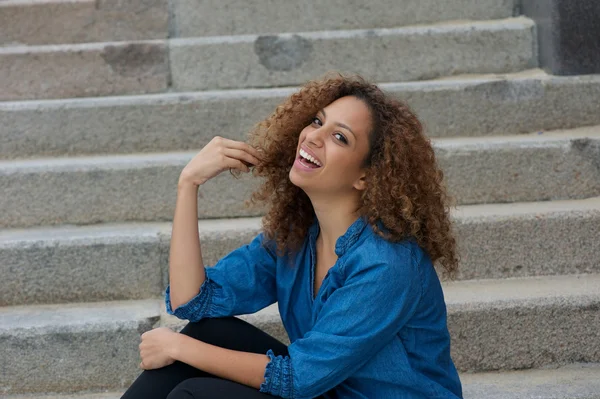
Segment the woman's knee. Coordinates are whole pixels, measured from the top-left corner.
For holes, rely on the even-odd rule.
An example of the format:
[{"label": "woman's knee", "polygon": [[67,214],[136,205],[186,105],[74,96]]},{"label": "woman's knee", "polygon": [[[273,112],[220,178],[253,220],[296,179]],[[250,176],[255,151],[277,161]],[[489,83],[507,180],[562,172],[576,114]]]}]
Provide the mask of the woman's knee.
[{"label": "woman's knee", "polygon": [[189,322],[180,332],[180,333],[213,345],[217,345],[225,339],[231,337],[235,332],[235,324],[237,319],[234,317],[228,317],[224,318],[206,318],[196,322]]},{"label": "woman's knee", "polygon": [[224,379],[214,378],[193,378],[182,382],[173,389],[166,398],[169,399],[250,399],[263,399],[266,395],[253,388]]},{"label": "woman's knee", "polygon": [[199,397],[194,396],[194,391],[195,385],[201,384],[200,378],[195,378],[193,379],[189,379],[184,381],[180,383],[168,394],[167,399],[196,399]]}]

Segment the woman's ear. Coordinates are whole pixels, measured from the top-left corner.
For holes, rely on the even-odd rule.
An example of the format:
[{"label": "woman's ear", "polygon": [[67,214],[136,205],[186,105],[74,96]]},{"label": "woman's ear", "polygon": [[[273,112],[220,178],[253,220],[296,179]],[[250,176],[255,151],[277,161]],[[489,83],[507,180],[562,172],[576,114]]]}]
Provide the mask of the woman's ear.
[{"label": "woman's ear", "polygon": [[366,173],[363,173],[359,178],[354,184],[353,187],[358,190],[361,191],[365,190],[367,188],[366,177]]}]

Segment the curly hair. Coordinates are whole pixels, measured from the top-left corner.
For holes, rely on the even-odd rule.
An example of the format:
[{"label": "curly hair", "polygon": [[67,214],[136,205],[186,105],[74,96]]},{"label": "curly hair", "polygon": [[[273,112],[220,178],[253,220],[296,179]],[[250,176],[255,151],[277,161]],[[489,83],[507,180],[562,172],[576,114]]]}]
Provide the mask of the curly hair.
[{"label": "curly hair", "polygon": [[431,142],[424,134],[422,125],[413,111],[404,103],[383,92],[380,88],[357,75],[327,74],[323,79],[310,81],[279,105],[270,116],[256,125],[249,133],[249,143],[263,152],[262,162],[254,167],[252,175],[265,178],[263,183],[246,204],[267,204],[267,211],[262,221],[265,237],[276,242],[278,255],[297,250],[302,244],[311,225],[316,217],[309,197],[289,180],[289,172],[294,162],[300,133],[312,120],[317,112],[339,98],[353,96],[363,101],[371,111],[372,129],[369,135],[369,152],[362,165],[365,169],[367,188],[362,192],[358,212],[359,216],[364,216],[375,233],[387,240],[397,242],[412,236],[428,254],[435,265],[441,265],[445,276],[454,277],[459,261],[450,218],[450,206],[454,199],[447,194],[442,172],[437,164]]}]

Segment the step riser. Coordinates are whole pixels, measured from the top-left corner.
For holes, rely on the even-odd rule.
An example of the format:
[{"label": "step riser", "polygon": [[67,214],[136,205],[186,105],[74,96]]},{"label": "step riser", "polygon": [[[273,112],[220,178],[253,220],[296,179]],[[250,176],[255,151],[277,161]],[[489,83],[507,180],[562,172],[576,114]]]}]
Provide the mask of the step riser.
[{"label": "step riser", "polygon": [[21,44],[31,45],[112,41],[127,40],[162,39],[167,38],[168,26],[168,17],[167,0],[106,0],[96,1],[92,0],[58,1],[38,2],[14,1],[9,4],[0,4],[0,45]]},{"label": "step riser", "polygon": [[22,47],[0,50],[0,101],[41,98],[63,98],[161,92],[167,89],[169,72],[167,47],[164,41],[138,42],[64,46],[54,50],[48,47],[41,49]]},{"label": "step riser", "polygon": [[248,34],[269,32],[274,33],[322,30],[325,22],[327,29],[358,29],[376,27],[390,28],[399,26],[462,19],[478,20],[506,18],[513,15],[514,0],[495,1],[491,0],[454,0],[441,3],[434,0],[404,0],[400,8],[395,0],[374,0],[359,6],[343,1],[327,1],[311,0],[299,2],[278,2],[276,7],[269,1],[256,1],[251,4],[243,0],[180,0],[173,3],[176,33],[180,37]]},{"label": "step riser", "polygon": [[[39,303],[149,298],[161,295],[167,283],[170,224],[143,226],[136,230],[96,232],[61,234],[62,238],[39,237],[35,239],[14,237],[0,246],[0,262],[3,278],[0,282],[0,306]],[[600,207],[576,210],[570,212],[534,210],[522,216],[455,216],[456,234],[462,259],[458,279],[482,279],[600,272],[600,247],[596,244],[600,233]],[[259,231],[260,219],[252,219],[247,227],[202,228],[206,222],[200,223],[203,258],[206,265],[213,265],[226,254],[251,240]],[[138,230],[145,231],[142,239]]]},{"label": "step riser", "polygon": [[[0,306],[33,304],[140,299],[162,296],[168,282],[168,260],[171,229],[169,225],[155,225],[116,233],[108,231],[103,234],[90,235],[86,237],[53,239],[49,237],[36,240],[17,240],[0,246],[0,261],[3,278],[0,284]],[[257,228],[232,230],[224,233],[201,230],[201,236],[203,259],[206,265],[214,265],[219,259],[240,246],[251,241],[258,232]]]},{"label": "step riser", "polygon": [[542,367],[551,364],[568,364],[578,362],[600,362],[600,342],[597,337],[600,326],[600,298],[583,298],[578,301],[559,301],[553,304],[533,303],[528,306],[514,303],[512,309],[501,305],[496,309],[487,307],[476,310],[454,307],[448,307],[449,316],[448,325],[452,338],[452,355],[457,368],[462,371],[506,370]]},{"label": "step riser", "polygon": [[596,210],[548,213],[541,211],[522,216],[468,217],[456,218],[455,232],[458,238],[459,251],[462,255],[460,278],[465,280],[470,279],[481,279],[551,275],[600,272],[600,247],[597,242],[600,235],[600,206]]},{"label": "step riser", "polygon": [[3,364],[1,395],[31,392],[72,392],[110,388],[119,388],[130,385],[140,372],[139,343],[141,334],[157,326],[160,318],[160,309],[156,301],[140,301],[135,304],[114,302],[109,306],[94,304],[80,311],[68,305],[61,308],[54,307],[21,311],[18,317],[11,316],[5,309],[0,315],[0,344],[4,359],[14,359]]},{"label": "step riser", "polygon": [[[149,232],[134,231],[129,235],[116,238],[108,233],[102,237],[89,237],[85,239],[67,239],[52,241],[21,242],[11,246],[2,246],[0,250],[0,258],[7,261],[2,267],[2,274],[7,277],[2,285],[7,290],[0,294],[0,306],[36,303],[56,303],[129,299],[142,299],[159,295],[165,284],[160,265],[168,264],[163,255],[164,246],[160,245],[158,233],[153,236],[148,236]],[[52,240],[50,232],[47,239]]]},{"label": "step riser", "polygon": [[[0,157],[6,158],[104,153],[122,153],[190,150],[203,147],[216,134],[240,141],[253,124],[270,114],[278,104],[295,90],[273,89],[269,90],[202,93],[188,93],[150,96],[73,100],[0,103]],[[597,99],[600,94],[600,75],[587,77],[549,78],[523,78],[507,80],[445,81],[381,85],[390,93],[406,101],[418,113],[431,137],[476,136],[502,135],[600,124],[600,115],[597,111]]]},{"label": "step riser", "polygon": [[448,27],[411,28],[403,29],[330,32],[295,35],[251,36],[232,42],[235,38],[211,39],[187,39],[175,40],[171,43],[170,58],[173,85],[176,90],[199,90],[298,85],[330,70],[339,70],[358,73],[374,81],[383,82],[420,80],[465,73],[492,73],[513,72],[537,66],[534,37],[534,26],[529,20],[517,19],[507,21]]},{"label": "step riser", "polygon": [[[491,73],[514,72],[537,66],[533,24],[531,20],[521,18],[516,19],[439,27],[306,33],[301,35],[222,37],[203,39],[178,39],[168,42],[164,41],[29,47],[24,46],[0,49],[0,100],[86,97],[159,92],[167,88],[168,75],[171,73],[173,88],[178,91],[295,85],[300,84],[330,70],[350,71],[362,74],[376,81],[403,81],[427,79],[463,73]],[[420,57],[413,57],[423,49],[429,49]]]},{"label": "step riser", "polygon": [[[22,227],[57,224],[88,224],[113,221],[151,221],[172,220],[176,199],[178,177],[186,162],[185,161],[176,166],[151,167],[121,170],[117,168],[112,168],[84,171],[50,171],[37,173],[0,175],[0,185],[6,194],[0,198],[0,209],[4,210],[0,223],[3,227],[16,226]],[[249,198],[253,187],[258,188],[258,179],[251,180],[245,175],[243,181],[235,181],[224,173],[203,186],[202,193],[205,197],[200,201],[199,218],[213,218],[243,216],[257,216],[262,213],[257,209],[244,208],[244,199]]]},{"label": "step riser", "polygon": [[[281,3],[274,7],[268,2],[253,3],[251,7],[244,0],[213,1],[183,0],[173,2],[173,24],[170,29],[179,37],[212,36],[265,33],[265,29],[272,33],[322,30],[324,20],[328,29],[358,29],[375,27],[388,28],[400,26],[459,19],[482,20],[507,18],[513,16],[514,0],[493,1],[461,0],[448,1],[441,5],[432,0],[422,1],[413,0],[404,2],[401,11],[392,0],[381,0],[372,2],[366,7],[349,7],[344,3],[311,1],[302,3],[290,2]],[[0,5],[0,45],[17,43],[30,45],[156,39],[166,38],[168,30],[168,6],[166,0],[134,1],[106,0],[101,1],[79,0],[75,1],[47,1],[34,3],[14,1],[10,4]]]},{"label": "step riser", "polygon": [[600,134],[592,140],[588,138],[565,139],[559,142],[544,142],[542,134],[539,141],[532,143],[500,143],[473,145],[436,145],[436,156],[446,178],[450,194],[455,196],[460,204],[498,203],[584,198],[600,195],[600,138]]},{"label": "step riser", "polygon": [[[123,158],[118,161],[113,158],[105,158],[55,166],[26,164],[21,167],[4,163],[4,168],[0,167],[0,186],[9,194],[0,198],[0,208],[4,210],[0,218],[0,225],[4,227],[21,227],[56,224],[84,224],[104,222],[171,220],[174,212],[178,175],[194,154],[175,154],[172,159],[163,162],[158,158]],[[578,199],[600,195],[600,134],[597,139],[591,138],[546,142],[542,139],[532,143],[458,146],[441,144],[436,147],[450,192],[460,204],[531,201],[554,199]],[[239,181],[224,173],[200,189],[204,193],[199,212],[200,218],[252,216],[260,214],[260,210],[244,208],[244,201],[262,180],[245,175]]]}]

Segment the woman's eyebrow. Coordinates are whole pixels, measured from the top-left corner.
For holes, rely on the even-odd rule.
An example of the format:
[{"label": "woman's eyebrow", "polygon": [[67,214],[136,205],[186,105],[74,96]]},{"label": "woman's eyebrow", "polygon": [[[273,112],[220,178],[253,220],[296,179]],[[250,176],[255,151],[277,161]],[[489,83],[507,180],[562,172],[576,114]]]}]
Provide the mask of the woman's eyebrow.
[{"label": "woman's eyebrow", "polygon": [[[337,122],[336,125],[343,128],[348,130],[354,137],[356,140],[356,136],[355,134],[350,127],[342,123]],[[324,118],[327,118],[326,114],[323,108],[318,112],[321,112],[323,114]]]}]

